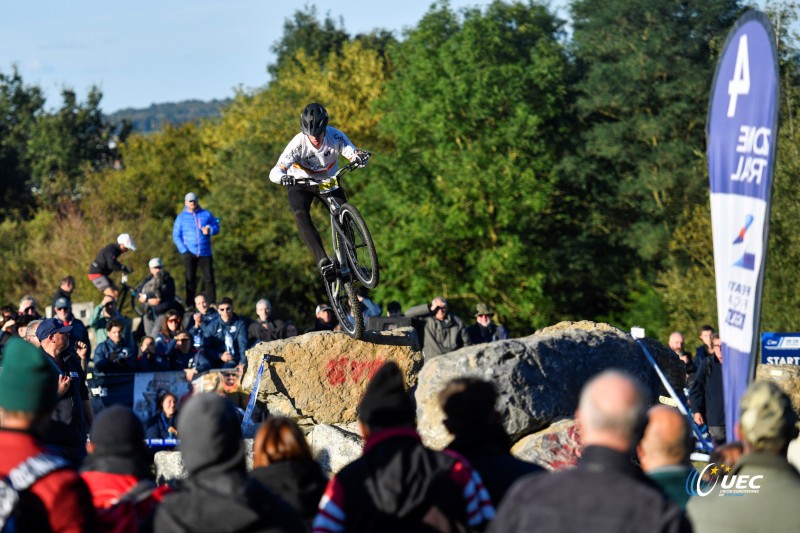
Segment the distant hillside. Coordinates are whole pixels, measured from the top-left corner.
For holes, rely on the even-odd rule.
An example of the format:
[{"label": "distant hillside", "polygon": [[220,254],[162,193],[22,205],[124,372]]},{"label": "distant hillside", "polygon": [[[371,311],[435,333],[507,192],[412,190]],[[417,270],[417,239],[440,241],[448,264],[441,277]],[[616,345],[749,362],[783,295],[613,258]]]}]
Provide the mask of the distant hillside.
[{"label": "distant hillside", "polygon": [[193,121],[199,121],[200,119],[220,116],[220,109],[231,101],[230,99],[220,100],[209,101],[189,100],[175,103],[152,104],[150,107],[141,109],[127,108],[106,116],[111,122],[118,123],[125,119],[130,120],[133,126],[133,131],[141,133],[147,133],[159,131],[168,123],[176,126]]}]

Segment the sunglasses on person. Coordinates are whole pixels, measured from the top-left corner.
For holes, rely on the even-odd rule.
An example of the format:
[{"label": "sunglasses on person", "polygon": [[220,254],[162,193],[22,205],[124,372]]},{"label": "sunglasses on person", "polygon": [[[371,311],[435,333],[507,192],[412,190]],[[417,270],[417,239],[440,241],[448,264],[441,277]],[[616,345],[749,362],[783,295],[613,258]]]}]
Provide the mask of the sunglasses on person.
[{"label": "sunglasses on person", "polygon": [[231,312],[231,308],[229,307],[219,307],[218,310],[220,312]]},{"label": "sunglasses on person", "polygon": [[180,321],[179,319],[175,318],[171,318],[167,320],[169,321],[167,322],[172,323],[179,323]]}]

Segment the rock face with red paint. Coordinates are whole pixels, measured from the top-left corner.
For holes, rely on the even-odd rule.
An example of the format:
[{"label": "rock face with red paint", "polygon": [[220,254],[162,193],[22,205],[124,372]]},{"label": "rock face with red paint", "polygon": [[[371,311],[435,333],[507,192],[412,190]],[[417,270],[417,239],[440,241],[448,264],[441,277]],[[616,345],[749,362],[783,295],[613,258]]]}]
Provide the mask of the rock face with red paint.
[{"label": "rock face with red paint", "polygon": [[537,464],[551,470],[560,470],[574,467],[581,456],[583,447],[581,443],[579,429],[575,421],[571,419],[566,419],[555,422],[545,429],[522,438],[512,448],[511,453],[520,459]]},{"label": "rock face with red paint", "polygon": [[342,424],[356,421],[358,404],[371,377],[384,362],[391,360],[398,364],[409,388],[414,386],[423,361],[415,331],[411,328],[401,328],[383,332],[370,332],[367,341],[357,341],[342,333],[327,332],[315,332],[288,339],[259,344],[247,351],[248,367],[241,386],[248,393],[253,389],[260,363],[264,355],[269,355],[258,391],[258,399],[266,404],[273,414],[281,413],[294,418],[309,418],[316,424]]},{"label": "rock face with red paint", "polygon": [[[659,379],[639,345],[625,332],[607,324],[584,322],[564,322],[537,332],[529,337],[472,346],[427,360],[419,376],[419,383],[415,395],[417,403],[418,427],[425,443],[435,448],[443,448],[451,439],[442,424],[442,413],[436,397],[450,379],[466,375],[476,376],[494,382],[499,394],[498,408],[502,416],[505,428],[514,441],[546,428],[554,421],[574,416],[582,386],[591,378],[606,369],[620,369],[639,379],[651,393],[653,402],[663,393]],[[644,343],[673,386],[681,390],[686,367],[669,348],[652,339],[644,339]]]}]

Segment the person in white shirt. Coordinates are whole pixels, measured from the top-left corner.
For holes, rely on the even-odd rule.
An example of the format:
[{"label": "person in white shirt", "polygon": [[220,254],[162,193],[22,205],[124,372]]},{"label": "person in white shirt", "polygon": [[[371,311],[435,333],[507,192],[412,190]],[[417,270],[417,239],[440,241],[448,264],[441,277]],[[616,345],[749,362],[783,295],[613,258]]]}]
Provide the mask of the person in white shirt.
[{"label": "person in white shirt", "polygon": [[[328,125],[329,118],[326,109],[319,103],[310,103],[304,109],[300,118],[301,131],[289,143],[268,176],[271,182],[285,186],[288,191],[288,202],[297,223],[301,236],[311,251],[323,276],[329,279],[333,274],[332,264],[324,249],[320,236],[314,225],[310,215],[310,208],[314,198],[320,196],[318,186],[297,183],[294,177],[286,172],[291,167],[304,171],[309,177],[320,180],[333,176],[338,168],[338,158],[340,154],[350,161],[365,164],[356,148],[344,133]],[[343,203],[347,201],[342,187],[338,187],[331,194]]]}]

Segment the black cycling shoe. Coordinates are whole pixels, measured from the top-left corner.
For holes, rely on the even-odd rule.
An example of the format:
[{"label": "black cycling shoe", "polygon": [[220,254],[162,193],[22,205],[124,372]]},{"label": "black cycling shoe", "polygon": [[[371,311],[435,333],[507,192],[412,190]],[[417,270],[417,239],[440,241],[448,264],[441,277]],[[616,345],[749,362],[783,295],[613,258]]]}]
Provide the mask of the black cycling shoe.
[{"label": "black cycling shoe", "polygon": [[328,257],[321,259],[318,265],[323,278],[328,282],[331,283],[336,280],[336,275],[334,266]]}]

